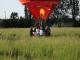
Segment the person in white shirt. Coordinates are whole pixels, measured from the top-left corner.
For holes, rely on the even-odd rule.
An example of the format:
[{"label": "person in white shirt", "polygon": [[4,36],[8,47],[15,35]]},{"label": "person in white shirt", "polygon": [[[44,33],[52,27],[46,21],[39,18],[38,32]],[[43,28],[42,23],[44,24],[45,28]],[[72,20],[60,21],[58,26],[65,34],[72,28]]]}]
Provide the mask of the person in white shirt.
[{"label": "person in white shirt", "polygon": [[43,36],[44,34],[43,29],[44,28],[40,27],[40,36]]},{"label": "person in white shirt", "polygon": [[40,34],[40,30],[38,26],[36,29],[36,35],[39,36]]}]

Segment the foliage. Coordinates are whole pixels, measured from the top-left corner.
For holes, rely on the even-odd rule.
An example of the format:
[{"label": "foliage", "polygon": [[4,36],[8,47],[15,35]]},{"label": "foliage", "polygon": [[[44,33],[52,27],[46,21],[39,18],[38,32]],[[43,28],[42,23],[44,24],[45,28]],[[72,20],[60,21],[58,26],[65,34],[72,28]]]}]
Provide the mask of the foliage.
[{"label": "foliage", "polygon": [[25,19],[31,19],[31,14],[28,9],[26,5],[25,4],[24,9]]},{"label": "foliage", "polygon": [[19,18],[21,19],[13,19],[1,20],[1,25],[0,26],[3,27],[7,28],[12,27],[20,27],[25,28],[23,27],[28,27],[32,26],[32,22],[30,21],[33,21],[29,19],[27,20],[23,18]]},{"label": "foliage", "polygon": [[11,19],[18,19],[18,13],[16,12],[12,12],[10,18]]},{"label": "foliage", "polygon": [[[54,12],[51,17],[52,18],[58,18],[56,19],[60,20],[64,17],[69,15],[73,16],[71,17],[73,21],[72,23],[74,27],[78,27],[76,26],[77,22],[76,24],[76,19],[75,19],[77,15],[78,17],[79,9],[79,5],[78,7],[79,1],[77,0],[61,0],[60,4],[57,6]],[[58,21],[58,24],[61,24],[59,22],[61,21]],[[68,16],[68,18],[69,18],[69,17]]]}]

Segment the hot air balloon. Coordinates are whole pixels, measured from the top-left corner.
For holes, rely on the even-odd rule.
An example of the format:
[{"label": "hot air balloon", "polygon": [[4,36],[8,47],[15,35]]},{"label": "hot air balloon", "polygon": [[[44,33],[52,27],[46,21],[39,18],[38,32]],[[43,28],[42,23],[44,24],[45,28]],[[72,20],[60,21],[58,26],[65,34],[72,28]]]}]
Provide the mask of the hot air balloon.
[{"label": "hot air balloon", "polygon": [[50,15],[54,10],[58,4],[59,4],[60,0],[18,0],[23,4],[21,5],[26,5],[26,6],[29,10],[30,12],[33,16],[36,22],[40,19],[38,18],[40,18],[45,21],[47,20],[47,17],[48,19]]}]

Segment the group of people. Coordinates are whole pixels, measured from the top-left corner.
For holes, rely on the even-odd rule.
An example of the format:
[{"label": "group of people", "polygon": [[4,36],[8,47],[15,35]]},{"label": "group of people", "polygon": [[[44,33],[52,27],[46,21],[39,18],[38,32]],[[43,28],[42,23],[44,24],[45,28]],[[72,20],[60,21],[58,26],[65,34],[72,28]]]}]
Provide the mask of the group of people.
[{"label": "group of people", "polygon": [[51,34],[51,28],[50,30],[49,26],[45,26],[41,24],[38,25],[33,28],[34,27],[30,27],[30,36],[50,36]]}]

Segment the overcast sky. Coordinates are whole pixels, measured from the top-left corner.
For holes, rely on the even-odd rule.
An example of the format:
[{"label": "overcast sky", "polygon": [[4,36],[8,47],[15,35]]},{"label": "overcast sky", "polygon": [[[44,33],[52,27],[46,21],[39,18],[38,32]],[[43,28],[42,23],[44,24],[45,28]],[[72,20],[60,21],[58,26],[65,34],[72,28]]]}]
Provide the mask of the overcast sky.
[{"label": "overcast sky", "polygon": [[[5,18],[5,12],[6,12],[6,18],[9,18],[10,17],[11,12],[17,12],[20,16],[24,16],[24,6],[19,2],[19,0],[0,0],[0,18]],[[4,12],[5,11],[5,12]]]},{"label": "overcast sky", "polygon": [[[19,14],[19,16],[24,16],[24,6],[19,2],[19,0],[0,0],[0,18],[2,18],[2,19],[5,18],[5,12],[6,12],[6,18],[9,18],[10,17],[11,12],[17,12]],[[6,11],[4,12],[4,11]]]}]

